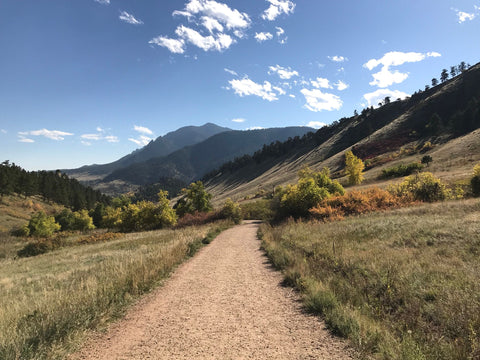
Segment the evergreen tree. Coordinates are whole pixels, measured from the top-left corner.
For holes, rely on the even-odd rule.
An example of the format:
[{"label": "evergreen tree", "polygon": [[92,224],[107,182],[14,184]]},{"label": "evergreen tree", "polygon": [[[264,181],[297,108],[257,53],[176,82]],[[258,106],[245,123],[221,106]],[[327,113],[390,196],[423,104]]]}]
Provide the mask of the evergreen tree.
[{"label": "evergreen tree", "polygon": [[449,77],[448,71],[445,69],[443,69],[441,73],[441,77],[440,78],[442,83],[446,81]]}]

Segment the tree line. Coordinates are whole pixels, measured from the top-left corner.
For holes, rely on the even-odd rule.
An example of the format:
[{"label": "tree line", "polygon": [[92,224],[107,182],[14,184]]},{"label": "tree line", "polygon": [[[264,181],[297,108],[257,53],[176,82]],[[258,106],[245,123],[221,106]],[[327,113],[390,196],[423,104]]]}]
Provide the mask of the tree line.
[{"label": "tree line", "polygon": [[112,199],[98,191],[80,184],[76,179],[72,179],[58,170],[54,172],[50,171],[27,171],[14,163],[11,163],[7,160],[0,164],[0,197],[15,193],[26,197],[28,196],[41,195],[43,199],[63,205],[76,211],[83,209],[93,209],[97,203],[109,204]]}]

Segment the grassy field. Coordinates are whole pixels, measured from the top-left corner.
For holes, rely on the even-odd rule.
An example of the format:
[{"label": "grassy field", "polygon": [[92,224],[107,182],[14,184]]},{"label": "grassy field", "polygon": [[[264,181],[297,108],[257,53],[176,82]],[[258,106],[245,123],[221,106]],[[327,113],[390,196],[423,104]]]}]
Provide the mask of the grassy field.
[{"label": "grassy field", "polygon": [[46,254],[28,258],[18,259],[13,256],[20,246],[15,239],[5,235],[2,239],[4,248],[3,256],[0,260],[0,359],[59,359],[76,346],[89,329],[100,328],[107,322],[121,315],[126,306],[139,296],[160,283],[182,261],[195,253],[204,243],[208,243],[213,235],[230,225],[225,222],[197,227],[191,227],[179,230],[165,230],[132,234],[128,234],[119,239],[107,242],[63,248]]},{"label": "grassy field", "polygon": [[480,359],[480,202],[478,199],[425,205],[349,218],[343,221],[328,223],[304,223],[291,221],[276,227],[263,225],[260,232],[263,245],[273,263],[284,271],[286,283],[297,288],[302,292],[307,309],[324,317],[328,326],[333,333],[350,339],[365,357],[384,359]]}]

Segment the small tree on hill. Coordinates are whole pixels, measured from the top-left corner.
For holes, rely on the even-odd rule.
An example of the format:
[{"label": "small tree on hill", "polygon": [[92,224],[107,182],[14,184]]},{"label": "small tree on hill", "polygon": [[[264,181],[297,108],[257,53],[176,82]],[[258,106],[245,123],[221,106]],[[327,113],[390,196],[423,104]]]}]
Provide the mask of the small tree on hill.
[{"label": "small tree on hill", "polygon": [[431,83],[432,83],[432,87],[434,87],[438,85],[438,80],[436,78],[432,78]]},{"label": "small tree on hill", "polygon": [[447,69],[443,69],[441,73],[441,77],[440,78],[442,83],[446,81],[447,79],[448,81],[449,75]]},{"label": "small tree on hill", "polygon": [[196,212],[207,212],[212,210],[213,208],[210,202],[212,195],[207,192],[202,182],[198,181],[192,184],[186,189],[182,189],[182,198],[177,202],[176,207],[177,215],[182,216],[188,213],[192,214]]},{"label": "small tree on hill", "polygon": [[350,185],[354,185],[359,184],[363,181],[363,171],[365,167],[363,161],[359,158],[355,156],[351,150],[350,150],[345,153],[345,162],[346,166],[345,170],[348,177],[348,181]]},{"label": "small tree on hill", "polygon": [[422,157],[421,162],[423,164],[427,166],[428,168],[429,164],[433,161],[433,159],[430,155],[426,155]]}]

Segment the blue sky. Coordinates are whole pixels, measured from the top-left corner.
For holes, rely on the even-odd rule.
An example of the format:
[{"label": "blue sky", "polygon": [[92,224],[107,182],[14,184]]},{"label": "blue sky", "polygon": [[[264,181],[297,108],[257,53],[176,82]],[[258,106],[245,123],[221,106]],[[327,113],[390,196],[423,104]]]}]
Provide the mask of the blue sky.
[{"label": "blue sky", "polygon": [[464,61],[473,65],[480,60],[480,0],[399,1],[239,0],[21,0],[0,0],[0,161],[8,159],[29,170],[79,167],[86,164],[110,162],[179,127],[210,122],[236,129],[242,129],[307,125],[318,127],[359,111],[365,106],[374,105],[387,95],[395,98],[407,96],[439,77],[441,70]]}]

